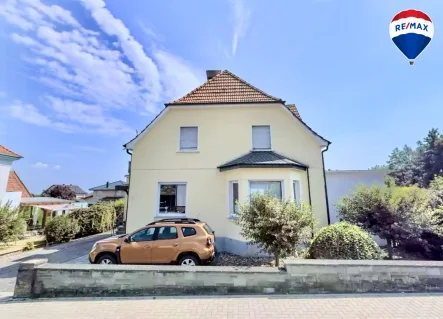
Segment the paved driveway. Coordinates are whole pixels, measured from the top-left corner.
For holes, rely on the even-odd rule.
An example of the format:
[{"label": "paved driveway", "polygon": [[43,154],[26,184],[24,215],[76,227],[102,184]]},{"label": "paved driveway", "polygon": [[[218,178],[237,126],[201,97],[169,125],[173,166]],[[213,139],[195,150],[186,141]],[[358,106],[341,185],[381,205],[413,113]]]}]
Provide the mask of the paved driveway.
[{"label": "paved driveway", "polygon": [[116,298],[88,299],[84,298],[45,300],[0,303],[0,312],[4,318],[12,319],[27,318],[32,314],[32,319],[62,318],[66,319],[89,318],[95,319],[124,318],[193,318],[230,319],[261,318],[265,319],[284,318],[307,318],[311,319],[330,318],[371,318],[375,319],[388,318],[410,319],[423,318],[443,318],[443,295],[375,295],[365,294],[363,295],[312,295],[290,296],[260,296],[226,297],[213,296],[209,297],[172,297],[142,298]]},{"label": "paved driveway", "polygon": [[47,258],[49,263],[64,263],[68,262],[73,263],[88,263],[87,255],[95,241],[111,236],[108,234],[102,234],[81,239],[65,244],[58,245],[46,248],[37,249],[29,252],[16,253],[7,255],[0,257],[0,294],[9,294],[13,292],[19,263],[28,260],[38,258]]}]

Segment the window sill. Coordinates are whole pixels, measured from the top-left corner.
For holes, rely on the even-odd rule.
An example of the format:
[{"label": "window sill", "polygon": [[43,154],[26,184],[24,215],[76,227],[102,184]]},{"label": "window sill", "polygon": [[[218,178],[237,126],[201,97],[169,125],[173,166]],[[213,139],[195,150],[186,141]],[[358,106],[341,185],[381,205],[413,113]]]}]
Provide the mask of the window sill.
[{"label": "window sill", "polygon": [[252,152],[256,152],[265,151],[263,152],[268,151],[273,151],[271,147],[270,149],[253,149],[249,150]]},{"label": "window sill", "polygon": [[200,151],[198,149],[196,150],[189,149],[189,150],[184,149],[181,149],[177,150],[177,153],[199,153]]},{"label": "window sill", "polygon": [[231,215],[229,215],[228,218],[228,220],[233,221],[237,220],[238,218],[238,217]]},{"label": "window sill", "polygon": [[186,214],[172,213],[157,213],[155,216],[155,218],[179,218],[177,217],[183,218],[187,218]]}]

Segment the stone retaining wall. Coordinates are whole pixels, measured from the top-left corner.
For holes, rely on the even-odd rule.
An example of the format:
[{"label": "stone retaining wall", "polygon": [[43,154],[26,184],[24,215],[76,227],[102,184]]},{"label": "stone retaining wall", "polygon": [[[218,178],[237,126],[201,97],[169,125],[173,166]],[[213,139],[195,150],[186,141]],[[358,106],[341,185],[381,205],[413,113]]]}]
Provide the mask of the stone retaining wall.
[{"label": "stone retaining wall", "polygon": [[247,268],[207,266],[191,267],[165,266],[105,265],[45,264],[45,260],[35,260],[22,263],[18,272],[14,296],[18,298],[42,297],[136,295],[197,295],[220,294],[281,294],[334,293],[393,292],[443,292],[443,262],[385,261],[347,261],[325,260],[295,260],[286,260],[286,269],[279,269],[264,267],[251,267]]}]

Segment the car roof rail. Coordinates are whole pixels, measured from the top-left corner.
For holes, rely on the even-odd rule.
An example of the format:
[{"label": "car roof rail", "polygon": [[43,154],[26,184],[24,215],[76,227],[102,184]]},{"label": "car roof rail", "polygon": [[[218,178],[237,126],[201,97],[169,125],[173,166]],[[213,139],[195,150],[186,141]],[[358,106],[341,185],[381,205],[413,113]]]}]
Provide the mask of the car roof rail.
[{"label": "car roof rail", "polygon": [[169,223],[180,224],[180,223],[187,224],[195,224],[200,221],[199,219],[191,218],[167,218],[159,220],[150,223],[147,225],[153,225],[159,223],[165,223],[165,222]]}]

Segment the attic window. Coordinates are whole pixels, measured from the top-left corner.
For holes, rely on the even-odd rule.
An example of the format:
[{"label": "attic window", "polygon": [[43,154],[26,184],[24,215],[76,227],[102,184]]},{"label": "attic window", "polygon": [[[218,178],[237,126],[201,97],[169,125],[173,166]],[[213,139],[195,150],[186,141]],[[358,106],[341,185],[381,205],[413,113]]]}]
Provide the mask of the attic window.
[{"label": "attic window", "polygon": [[252,142],[253,150],[270,150],[271,148],[271,143],[270,126],[252,126]]},{"label": "attic window", "polygon": [[180,150],[183,151],[189,151],[198,150],[198,127],[180,127]]}]

